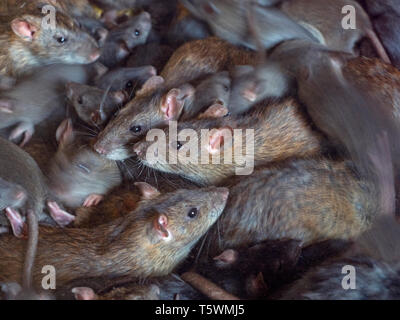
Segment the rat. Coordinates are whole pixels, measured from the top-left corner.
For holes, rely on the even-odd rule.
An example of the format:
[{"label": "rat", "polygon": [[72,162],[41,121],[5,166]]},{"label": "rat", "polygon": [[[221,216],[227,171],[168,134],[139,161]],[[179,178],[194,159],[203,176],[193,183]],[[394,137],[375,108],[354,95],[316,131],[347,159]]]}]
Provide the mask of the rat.
[{"label": "rat", "polygon": [[45,120],[58,110],[63,110],[64,106],[64,98],[63,96],[65,84],[71,81],[86,83],[88,80],[90,72],[80,65],[62,65],[56,64],[54,65],[42,67],[33,74],[19,79],[12,89],[4,91],[0,91],[0,128],[7,128],[15,126],[10,134],[9,139],[15,141],[21,140],[21,146],[23,146],[30,140],[34,133],[36,124],[37,125]]},{"label": "rat", "polygon": [[102,48],[102,52],[100,62],[109,67],[115,66],[129,56],[130,51],[135,47],[146,42],[151,30],[151,18],[150,14],[146,12],[142,12],[142,13],[130,19],[109,32],[109,33]]},{"label": "rat", "polygon": [[[182,111],[189,110],[195,93],[193,86],[199,85],[202,80],[216,73],[224,71],[235,65],[248,64],[254,62],[254,53],[236,47],[222,40],[215,38],[193,41],[182,46],[175,52],[160,75],[151,78],[146,82],[141,90],[137,92],[136,96],[106,127],[99,135],[94,147],[96,151],[105,156],[115,160],[123,160],[133,155],[126,145],[137,141],[145,135],[148,130],[171,120],[177,120],[180,116]],[[207,85],[203,88],[217,89],[224,97],[225,93],[225,86],[211,87]]]},{"label": "rat", "polygon": [[385,0],[379,1],[369,0],[361,1],[369,15],[375,30],[387,52],[393,65],[400,69],[400,36],[397,30],[399,29],[400,13],[400,6],[397,0]]},{"label": "rat", "polygon": [[[175,173],[202,185],[212,185],[220,183],[226,178],[236,175],[238,170],[269,163],[279,162],[294,157],[308,157],[320,154],[324,147],[324,139],[311,126],[309,121],[299,105],[295,100],[289,98],[279,103],[263,103],[246,115],[231,116],[220,118],[213,118],[198,120],[194,120],[178,123],[177,131],[178,135],[170,137],[169,128],[163,129],[166,136],[166,146],[160,145],[154,145],[154,142],[143,140],[134,145],[133,149],[142,163],[154,169],[169,173]],[[188,141],[184,134],[186,129],[194,130],[201,143],[201,148],[195,156],[195,161],[188,161],[187,153],[193,147],[198,148],[199,142],[192,139]],[[234,137],[234,130],[243,130],[242,137]],[[159,158],[151,159],[152,155],[149,151],[150,147],[153,152],[158,153]],[[213,164],[212,158],[217,156],[221,159],[218,165]],[[208,130],[209,134],[202,138],[202,130]],[[249,134],[245,130],[254,130],[254,138]],[[254,142],[254,153],[249,149]],[[235,155],[239,154],[244,158],[239,158]],[[211,161],[204,162],[203,157]],[[219,109],[224,109],[220,104]],[[167,158],[167,154],[173,158]],[[232,151],[227,154],[227,150]]]},{"label": "rat", "polygon": [[122,68],[116,68],[107,72],[95,80],[94,85],[104,90],[108,89],[114,91],[125,90],[129,97],[133,97],[135,93],[147,80],[153,76],[156,76],[157,72],[155,68],[149,65],[150,66],[142,66],[134,68],[120,67]]},{"label": "rat", "polygon": [[[43,213],[45,202],[49,199],[47,189],[43,175],[36,163],[28,154],[18,147],[4,139],[0,138],[1,149],[0,160],[1,171],[0,175],[4,180],[21,186],[25,191],[24,196],[18,195],[20,202],[16,206],[6,207],[6,214],[13,230],[14,235],[18,237],[23,237],[26,233],[25,226],[22,215],[27,216],[28,222],[28,241],[23,271],[22,285],[23,289],[28,291],[32,289],[32,272],[34,265],[38,240],[38,221],[44,221],[48,220],[48,216]],[[63,212],[54,212],[50,210],[51,215],[55,221],[61,225],[65,225],[71,222],[71,216]],[[25,196],[25,202],[21,200]]]},{"label": "rat", "polygon": [[[161,194],[153,186],[142,184],[143,195],[147,198],[141,202],[138,208],[127,216],[95,229],[66,229],[61,231],[57,228],[41,227],[35,273],[35,284],[39,284],[41,277],[40,269],[45,265],[53,265],[57,272],[57,286],[60,287],[77,278],[108,276],[112,277],[123,276],[131,276],[140,279],[167,275],[180,263],[186,258],[192,248],[204,234],[216,221],[224,209],[229,193],[228,188],[211,188],[192,190],[179,190],[173,193]],[[22,260],[21,252],[22,242],[3,234],[0,238],[0,249],[2,258],[0,262],[0,281],[18,281]]]},{"label": "rat", "polygon": [[41,13],[41,6],[33,11],[28,11],[17,16],[11,21],[4,22],[0,27],[1,31],[0,42],[0,74],[17,77],[27,73],[32,73],[36,68],[40,66],[58,63],[71,64],[89,64],[94,62],[99,58],[100,54],[97,42],[70,17],[61,12],[57,11],[55,29],[48,27],[42,25],[43,17]]},{"label": "rat", "polygon": [[378,201],[379,191],[372,182],[359,176],[352,162],[321,159],[293,160],[266,167],[260,167],[251,175],[244,177],[239,177],[230,178],[220,184],[230,188],[230,197],[223,214],[216,225],[208,233],[203,246],[199,252],[199,256],[216,256],[224,250],[258,243],[265,240],[291,239],[300,241],[302,247],[322,241],[331,239],[352,240],[371,227],[381,209]]},{"label": "rat", "polygon": [[147,65],[151,65],[155,67],[157,71],[157,74],[161,73],[166,64],[171,57],[174,52],[174,48],[166,44],[160,44],[156,42],[151,42],[143,45],[138,46],[134,48],[126,63],[126,67],[130,68],[134,68],[143,66]]},{"label": "rat", "polygon": [[27,196],[26,192],[23,187],[15,183],[6,181],[0,177],[0,212],[7,208],[18,208],[22,207],[25,203]]},{"label": "rat", "polygon": [[98,204],[111,189],[118,186],[122,182],[122,178],[117,163],[102,157],[92,150],[91,143],[92,140],[90,136],[80,135],[74,129],[71,119],[66,119],[60,125],[56,133],[56,137],[59,144],[58,150],[51,161],[47,173],[49,188],[54,196],[56,196],[62,203],[71,208],[75,208],[83,206],[89,207]]},{"label": "rat", "polygon": [[246,19],[248,12],[248,8],[251,6],[253,13],[253,20],[258,30],[263,30],[260,34],[260,41],[266,49],[272,48],[283,41],[294,39],[306,39],[312,42],[317,42],[317,39],[309,31],[299,24],[286,14],[277,8],[272,6],[261,6],[257,3],[240,0],[182,0],[183,5],[194,15],[207,23],[215,35],[232,43],[238,45],[244,45],[249,48],[254,50],[258,49],[255,39],[249,35],[249,27]]},{"label": "rat", "polygon": [[[357,43],[364,37],[368,37],[379,56],[383,61],[390,64],[391,60],[380,40],[375,32],[369,17],[362,7],[356,1],[338,0],[327,2],[323,0],[293,0],[289,1],[283,1],[279,8],[297,22],[301,24],[316,29],[322,35],[323,39],[322,43],[332,50],[346,52],[356,54],[355,49]],[[341,11],[346,6],[351,6],[355,8],[356,18],[356,29],[344,29],[342,25],[342,21],[345,15]]]},{"label": "rat", "polygon": [[122,91],[109,91],[100,89],[96,87],[72,82],[66,85],[66,93],[68,100],[71,104],[80,119],[89,125],[97,127],[104,125],[109,118],[126,102],[128,98],[126,92]]},{"label": "rat", "polygon": [[[302,278],[280,290],[273,298],[285,300],[302,300],[306,299],[321,300],[391,300],[399,298],[400,281],[399,276],[399,251],[397,238],[399,234],[399,226],[392,216],[381,214],[374,222],[372,228],[360,236],[355,242],[352,247],[338,257],[330,259],[321,265],[313,268],[306,273]],[[356,287],[349,290],[344,290],[342,284],[350,282],[343,282],[345,276],[349,271],[343,272],[345,266],[354,268],[356,275]]]}]

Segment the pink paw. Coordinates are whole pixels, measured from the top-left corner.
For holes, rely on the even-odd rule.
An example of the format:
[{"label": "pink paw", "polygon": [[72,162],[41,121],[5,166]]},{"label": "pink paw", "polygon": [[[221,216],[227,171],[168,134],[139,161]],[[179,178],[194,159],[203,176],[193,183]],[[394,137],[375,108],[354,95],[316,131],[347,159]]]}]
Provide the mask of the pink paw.
[{"label": "pink paw", "polygon": [[89,207],[97,206],[104,198],[104,196],[95,194],[91,194],[93,195],[88,196],[84,202],[83,206],[88,208]]},{"label": "pink paw", "polygon": [[27,226],[21,216],[19,212],[11,208],[6,208],[6,215],[11,225],[14,235],[18,238],[26,238],[28,234],[28,230]]},{"label": "pink paw", "polygon": [[64,227],[65,227],[71,223],[75,220],[75,216],[74,216],[63,210],[62,210],[56,202],[48,202],[47,204],[50,211],[50,214],[52,218],[56,221],[59,226]]}]

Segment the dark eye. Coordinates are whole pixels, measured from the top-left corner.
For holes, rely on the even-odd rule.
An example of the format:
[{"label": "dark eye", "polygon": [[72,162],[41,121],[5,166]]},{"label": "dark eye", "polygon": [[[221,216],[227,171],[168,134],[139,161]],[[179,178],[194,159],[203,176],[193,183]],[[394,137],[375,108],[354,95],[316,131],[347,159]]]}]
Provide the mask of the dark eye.
[{"label": "dark eye", "polygon": [[77,102],[79,103],[77,104],[83,104],[83,100],[82,97],[79,97]]},{"label": "dark eye", "polygon": [[126,87],[128,89],[133,87],[133,85],[132,81],[128,81],[130,82],[127,82]]},{"label": "dark eye", "polygon": [[141,126],[135,126],[131,127],[130,131],[134,133],[138,133],[142,131],[142,130]]},{"label": "dark eye", "polygon": [[196,208],[192,208],[188,213],[188,217],[192,219],[196,217],[198,214],[198,209]]},{"label": "dark eye", "polygon": [[178,141],[177,144],[177,150],[180,150],[183,146],[183,144],[182,143]]},{"label": "dark eye", "polygon": [[57,41],[62,44],[68,41],[67,40],[65,37],[58,37],[57,40]]},{"label": "dark eye", "polygon": [[141,33],[137,28],[134,33],[135,33],[135,36],[138,36],[136,37],[140,36]]},{"label": "dark eye", "polygon": [[88,174],[90,174],[91,171],[89,171],[91,170],[84,165],[82,164],[77,164],[77,167],[82,171]]}]

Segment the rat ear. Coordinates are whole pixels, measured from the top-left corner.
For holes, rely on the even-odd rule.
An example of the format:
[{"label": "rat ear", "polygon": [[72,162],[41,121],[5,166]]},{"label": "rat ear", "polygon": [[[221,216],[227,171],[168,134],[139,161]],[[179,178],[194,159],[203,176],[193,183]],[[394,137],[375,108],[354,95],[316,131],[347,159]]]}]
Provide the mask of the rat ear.
[{"label": "rat ear", "polygon": [[168,217],[164,214],[158,214],[153,221],[152,232],[152,237],[155,242],[158,242],[159,240],[168,241],[171,239],[171,235],[169,230],[168,229]]},{"label": "rat ear", "polygon": [[124,91],[117,91],[112,93],[112,96],[116,103],[121,104],[126,102],[127,98],[127,96]]},{"label": "rat ear", "polygon": [[228,116],[229,111],[226,107],[221,104],[214,104],[205,111],[205,112],[200,115],[199,115],[198,119],[215,118],[221,118],[226,116],[227,114]]},{"label": "rat ear", "polygon": [[213,259],[214,260],[217,262],[222,264],[223,265],[231,265],[237,261],[238,259],[238,252],[232,249],[227,249],[229,250],[226,250],[221,254]]},{"label": "rat ear", "polygon": [[136,96],[140,95],[144,95],[155,90],[155,89],[159,88],[163,85],[165,81],[163,77],[159,76],[153,76],[149,78],[142,87],[136,94]]},{"label": "rat ear", "polygon": [[5,99],[1,99],[0,102],[0,114],[2,113],[6,113],[10,114],[14,113],[13,106],[13,104],[11,100]]},{"label": "rat ear", "polygon": [[167,95],[162,99],[161,107],[161,111],[163,112],[165,120],[178,120],[183,110],[185,104],[187,100],[191,100],[194,96],[195,90],[191,85],[187,84],[177,89],[173,89],[169,91]]},{"label": "rat ear", "polygon": [[153,199],[157,197],[161,194],[157,189],[147,183],[143,182],[138,182],[134,184],[140,191],[143,198],[147,200]]},{"label": "rat ear", "polygon": [[62,146],[66,145],[70,143],[74,140],[75,134],[73,129],[73,125],[71,119],[65,119],[60,125],[57,130],[56,133],[56,139],[60,146]]},{"label": "rat ear", "polygon": [[108,72],[109,69],[105,66],[99,62],[95,62],[93,65],[93,69],[95,74],[94,76],[95,80],[96,80],[101,77]]},{"label": "rat ear", "polygon": [[77,287],[72,289],[72,293],[74,294],[76,300],[99,300],[98,296],[95,293],[92,288],[86,287]]},{"label": "rat ear", "polygon": [[32,41],[34,38],[35,34],[38,30],[38,28],[31,23],[26,20],[18,18],[15,18],[11,23],[11,27],[14,33],[21,38],[26,41]]},{"label": "rat ear", "polygon": [[232,142],[233,138],[232,132],[232,128],[226,127],[225,128],[215,129],[213,129],[210,133],[209,137],[208,152],[211,154],[215,154],[220,152],[223,146],[230,142]]}]

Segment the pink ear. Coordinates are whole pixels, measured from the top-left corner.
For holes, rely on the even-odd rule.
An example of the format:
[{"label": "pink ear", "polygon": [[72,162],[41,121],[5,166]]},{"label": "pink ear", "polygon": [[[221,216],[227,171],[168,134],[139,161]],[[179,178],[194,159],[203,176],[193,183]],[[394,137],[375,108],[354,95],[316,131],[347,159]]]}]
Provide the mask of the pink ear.
[{"label": "pink ear", "polygon": [[154,228],[156,231],[159,237],[163,240],[167,240],[170,238],[170,234],[167,228],[168,226],[168,218],[167,216],[163,214],[159,214],[157,218],[154,221]]},{"label": "pink ear", "polygon": [[28,22],[17,18],[18,19],[14,19],[11,23],[11,27],[15,34],[25,40],[32,41],[34,37],[34,35],[37,31],[37,28]]},{"label": "pink ear", "polygon": [[229,250],[225,250],[223,253],[213,259],[216,261],[219,261],[224,263],[227,264],[232,264],[237,261],[238,257],[238,255],[237,251],[230,249]]},{"label": "pink ear", "polygon": [[167,95],[163,99],[161,106],[161,110],[164,114],[164,119],[168,121],[173,120],[178,120],[183,110],[183,108],[187,100],[193,98],[195,93],[195,89],[190,85],[186,84],[177,89],[176,88],[169,91]]},{"label": "pink ear", "polygon": [[156,89],[161,87],[164,83],[164,78],[163,78],[160,76],[153,76],[147,80],[141,89],[136,94],[136,96],[140,95],[144,95],[155,90]]},{"label": "pink ear", "polygon": [[127,99],[127,95],[122,91],[118,91],[113,93],[113,96],[116,102],[121,104],[125,102]]},{"label": "pink ear", "polygon": [[229,110],[224,106],[220,104],[215,104],[210,107],[202,114],[199,117],[199,119],[214,118],[221,118],[225,116],[229,113]]},{"label": "pink ear", "polygon": [[140,191],[142,195],[143,198],[147,200],[156,198],[157,197],[161,194],[157,189],[150,185],[144,182],[138,182],[134,184]]},{"label": "pink ear", "polygon": [[224,144],[225,144],[230,141],[225,141],[225,139],[232,139],[232,129],[227,127],[226,128],[216,129],[212,130],[210,135],[209,142],[208,150],[210,154],[214,154],[220,152],[220,151]]},{"label": "pink ear", "polygon": [[57,130],[56,133],[56,139],[58,143],[59,141],[60,146],[62,146],[71,143],[74,139],[74,132],[72,123],[71,119],[65,119],[60,125]]},{"label": "pink ear", "polygon": [[78,300],[98,300],[98,297],[93,290],[93,289],[86,287],[77,287],[72,289],[72,293],[75,295],[75,299]]},{"label": "pink ear", "polygon": [[0,112],[11,114],[15,112],[14,111],[12,108],[12,102],[8,100],[0,100]]}]

